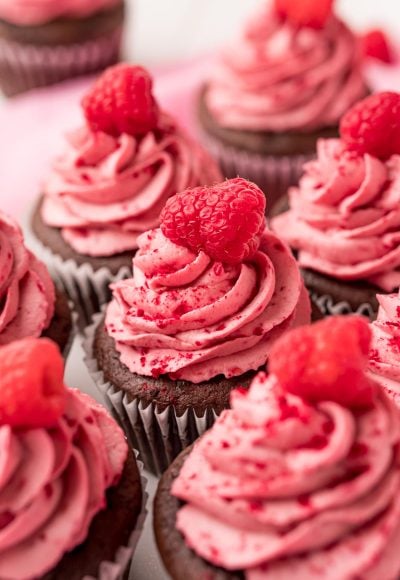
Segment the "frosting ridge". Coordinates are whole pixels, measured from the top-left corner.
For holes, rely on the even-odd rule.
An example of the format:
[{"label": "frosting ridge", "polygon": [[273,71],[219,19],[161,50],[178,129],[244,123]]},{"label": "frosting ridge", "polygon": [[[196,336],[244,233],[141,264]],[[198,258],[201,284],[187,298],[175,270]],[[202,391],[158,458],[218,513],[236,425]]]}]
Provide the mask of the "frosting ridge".
[{"label": "frosting ridge", "polygon": [[0,345],[19,339],[27,337],[38,337],[49,325],[54,313],[55,293],[54,285],[45,265],[36,258],[25,246],[22,232],[18,226],[11,218],[0,212]]},{"label": "frosting ridge", "polygon": [[157,377],[161,374],[197,383],[221,374],[227,377],[237,376],[251,369],[255,370],[265,363],[274,340],[288,328],[308,323],[310,319],[310,305],[297,265],[288,248],[281,243],[275,235],[266,229],[262,235],[259,249],[253,257],[239,264],[229,265],[214,261],[202,251],[196,253],[172,242],[164,236],[159,228],[142,234],[138,239],[139,249],[133,260],[134,267],[132,279],[115,283],[112,287],[113,297],[106,314],[106,330],[113,337],[122,362],[133,372],[142,375]]},{"label": "frosting ridge", "polygon": [[341,280],[366,280],[389,292],[400,285],[400,217],[399,202],[400,156],[394,155],[386,163],[368,154],[360,156],[346,150],[342,140],[319,140],[317,150],[318,158],[305,165],[304,174],[297,188],[292,188],[289,192],[290,210],[271,220],[272,228],[293,248],[298,251],[299,265]]},{"label": "frosting ridge", "polygon": [[380,389],[373,407],[363,412],[354,412],[336,403],[326,401],[311,405],[298,397],[285,393],[274,377],[259,373],[248,391],[235,390],[231,396],[231,410],[224,411],[213,426],[195,445],[174,482],[171,493],[187,503],[178,511],[177,526],[189,547],[209,562],[224,569],[244,571],[246,579],[253,580],[270,578],[289,579],[296,573],[302,578],[349,579],[354,577],[396,579],[400,570],[400,562],[395,548],[400,536],[400,517],[398,444],[400,437],[398,410]]},{"label": "frosting ridge", "polygon": [[341,117],[352,105],[367,93],[362,74],[362,58],[356,37],[343,22],[332,15],[323,29],[299,28],[280,18],[269,4],[250,21],[241,37],[223,53],[208,86],[206,101],[209,109],[220,125],[227,128],[254,131],[311,131],[318,128],[337,125]]},{"label": "frosting ridge", "polygon": [[187,188],[214,183],[222,179],[215,163],[201,147],[193,142],[164,114],[160,130],[149,132],[143,137],[135,137],[124,133],[117,138],[101,132],[93,132],[86,126],[68,136],[68,146],[63,156],[58,159],[44,186],[44,200],[42,208],[42,218],[47,225],[61,229],[64,240],[78,253],[93,256],[109,256],[137,248],[137,238],[142,232],[158,226],[160,213],[167,199],[174,194]]}]

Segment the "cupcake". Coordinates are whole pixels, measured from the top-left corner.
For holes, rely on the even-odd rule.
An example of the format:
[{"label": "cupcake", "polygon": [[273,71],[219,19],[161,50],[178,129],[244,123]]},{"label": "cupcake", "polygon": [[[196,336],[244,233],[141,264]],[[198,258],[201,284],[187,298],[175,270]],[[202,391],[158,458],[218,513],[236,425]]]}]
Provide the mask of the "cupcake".
[{"label": "cupcake", "polygon": [[129,453],[123,433],[103,407],[79,391],[67,389],[63,384],[63,363],[56,345],[47,339],[28,338],[0,348],[0,442],[2,461],[0,496],[2,508],[0,543],[0,577],[14,580],[60,579],[77,580],[90,577],[120,579],[128,566],[132,553],[131,536],[137,525],[142,506],[142,491],[140,477],[135,459]]},{"label": "cupcake", "polygon": [[380,295],[376,296],[379,303],[379,307],[377,319],[371,324],[372,336],[372,341],[369,355],[370,361],[370,369],[373,374],[373,378],[383,386],[388,394],[394,399],[398,406],[400,406],[400,296],[398,292],[394,294]]},{"label": "cupcake", "polygon": [[344,112],[368,92],[362,74],[362,60],[357,39],[353,33],[332,11],[332,0],[317,0],[302,2],[291,0],[275,0],[264,4],[262,10],[248,23],[239,39],[225,50],[201,94],[199,109],[199,118],[206,143],[228,177],[242,176],[252,180],[268,192],[268,199],[273,200],[287,192],[288,186],[297,183],[304,162],[314,156],[317,139],[336,136],[339,121]]},{"label": "cupcake", "polygon": [[60,291],[56,289],[45,265],[25,247],[23,235],[17,224],[4,213],[0,211],[0,346],[5,345],[13,341],[29,337],[37,338],[41,336],[51,338],[66,356],[69,349],[73,326],[71,313],[66,296]]},{"label": "cupcake", "polygon": [[[289,191],[289,210],[272,219],[270,227],[296,251],[307,287],[321,310],[327,314],[358,313],[374,318],[377,312],[376,294],[380,289],[390,293],[400,286],[400,192],[400,95],[393,93],[381,93],[369,97],[359,103],[344,116],[341,125],[341,139],[319,140],[317,159],[306,165],[299,186]],[[281,211],[279,206],[274,212]]]},{"label": "cupcake", "polygon": [[87,349],[89,366],[106,398],[119,416],[134,447],[139,449],[141,458],[148,469],[160,474],[183,447],[194,441],[228,405],[230,392],[237,385],[248,386],[257,369],[265,365],[271,346],[287,329],[310,322],[310,304],[296,263],[290,251],[265,225],[265,196],[256,185],[238,178],[212,187],[199,187],[176,195],[168,201],[161,217],[161,227],[142,234],[138,239],[139,249],[133,261],[133,277],[112,284],[113,299],[102,316],[88,332]]},{"label": "cupcake", "polygon": [[270,375],[258,374],[248,391],[238,390],[231,394],[231,409],[224,412],[212,428],[190,449],[183,452],[161,479],[155,501],[154,526],[159,550],[170,577],[176,580],[187,578],[280,580],[292,578],[334,580],[375,579],[398,580],[400,572],[400,524],[399,411],[379,386],[368,378],[366,372],[369,335],[367,322],[360,318],[339,317],[327,319],[312,327],[294,330],[276,343],[270,358]]},{"label": "cupcake", "polygon": [[73,77],[94,73],[119,61],[124,13],[124,0],[65,0],[61,2],[54,0],[0,0],[0,87],[7,96],[12,96],[34,88],[54,84]]},{"label": "cupcake", "polygon": [[83,127],[68,135],[66,149],[56,161],[43,186],[43,194],[33,215],[33,229],[48,262],[79,309],[82,321],[87,321],[110,297],[108,286],[111,281],[128,276],[132,266],[132,258],[137,248],[137,239],[141,232],[159,225],[159,214],[169,196],[187,188],[219,181],[221,176],[214,162],[198,145],[190,140],[170,117],[161,111],[152,94],[152,80],[147,71],[137,66],[117,65],[104,73],[85,97],[82,103],[84,118]]}]

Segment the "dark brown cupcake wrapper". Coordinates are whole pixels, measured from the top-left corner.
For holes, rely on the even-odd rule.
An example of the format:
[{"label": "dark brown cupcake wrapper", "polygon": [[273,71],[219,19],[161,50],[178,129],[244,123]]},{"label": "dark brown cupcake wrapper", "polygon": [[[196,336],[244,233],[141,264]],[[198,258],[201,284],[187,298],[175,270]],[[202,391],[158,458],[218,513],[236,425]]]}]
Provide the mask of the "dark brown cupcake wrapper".
[{"label": "dark brown cupcake wrapper", "polygon": [[318,295],[315,293],[311,293],[311,298],[314,303],[322,313],[324,316],[341,315],[351,315],[351,314],[364,316],[368,318],[372,321],[376,318],[376,312],[372,304],[366,303],[361,304],[355,309],[346,301],[335,302],[331,295]]},{"label": "dark brown cupcake wrapper", "polygon": [[158,410],[155,405],[151,404],[145,407],[139,399],[130,400],[126,394],[105,380],[103,373],[99,368],[97,361],[93,357],[93,348],[95,331],[104,313],[97,313],[92,318],[92,324],[85,329],[85,337],[83,343],[85,354],[85,362],[96,385],[104,398],[106,406],[124,430],[131,445],[139,454],[139,458],[143,463],[146,469],[157,475],[161,475],[183,449],[190,445],[208,429],[212,426],[218,414],[210,407],[202,416],[198,417],[192,408],[188,409],[180,416],[174,406],[170,405],[162,411]]},{"label": "dark brown cupcake wrapper", "polygon": [[120,55],[120,50],[122,35],[122,26],[118,26],[111,34],[100,36],[95,39],[77,44],[42,45],[25,44],[11,41],[5,38],[0,38],[0,86],[4,93],[9,97],[37,87],[48,86],[75,77],[96,72],[118,62]]},{"label": "dark brown cupcake wrapper", "polygon": [[303,167],[305,163],[313,159],[315,155],[270,156],[252,153],[229,146],[203,133],[202,138],[203,143],[219,164],[224,175],[229,178],[234,178],[238,176],[254,181],[266,194],[268,203],[267,209],[271,207],[282,195],[286,194],[291,186],[297,184],[303,172]]}]

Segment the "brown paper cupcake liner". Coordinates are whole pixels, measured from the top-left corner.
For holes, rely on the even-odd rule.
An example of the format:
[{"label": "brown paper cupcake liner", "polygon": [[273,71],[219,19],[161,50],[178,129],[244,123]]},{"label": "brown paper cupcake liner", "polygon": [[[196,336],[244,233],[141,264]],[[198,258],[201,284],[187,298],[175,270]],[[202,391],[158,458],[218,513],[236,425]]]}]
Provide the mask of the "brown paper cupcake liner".
[{"label": "brown paper cupcake liner", "polygon": [[303,172],[303,167],[305,163],[313,159],[315,155],[270,156],[252,153],[226,145],[209,136],[203,134],[202,139],[204,144],[219,164],[224,175],[228,178],[234,178],[238,176],[248,179],[254,182],[263,190],[267,197],[267,212],[282,195],[287,193],[289,187],[297,184]]},{"label": "brown paper cupcake liner", "polygon": [[368,318],[372,321],[376,318],[376,312],[371,304],[367,303],[360,304],[355,310],[347,301],[341,301],[336,303],[332,297],[328,295],[318,295],[315,293],[310,293],[311,299],[317,306],[324,316],[339,315],[351,315],[351,314],[364,316]]},{"label": "brown paper cupcake liner", "polygon": [[95,331],[104,313],[98,313],[93,316],[91,325],[86,328],[83,346],[85,353],[85,362],[96,385],[104,398],[106,406],[124,430],[132,448],[139,452],[139,458],[143,463],[146,469],[157,475],[161,475],[183,449],[190,445],[208,429],[212,426],[218,414],[211,408],[207,409],[205,413],[199,417],[192,408],[187,409],[184,414],[179,415],[175,407],[170,405],[162,411],[158,410],[154,404],[144,406],[139,399],[130,400],[127,394],[117,389],[110,383],[105,381],[103,373],[99,368],[97,362],[93,357],[93,347]]},{"label": "brown paper cupcake liner", "polygon": [[51,85],[75,77],[96,72],[118,62],[120,55],[120,50],[122,35],[122,26],[118,26],[111,34],[77,44],[41,45],[25,44],[11,41],[5,38],[0,38],[0,86],[6,96],[12,96],[39,87]]}]

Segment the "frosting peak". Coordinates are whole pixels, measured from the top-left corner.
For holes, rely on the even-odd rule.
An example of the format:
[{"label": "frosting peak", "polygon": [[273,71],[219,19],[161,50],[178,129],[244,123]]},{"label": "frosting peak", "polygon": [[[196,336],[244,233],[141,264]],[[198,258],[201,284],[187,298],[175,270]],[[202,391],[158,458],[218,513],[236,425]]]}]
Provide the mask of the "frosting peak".
[{"label": "frosting peak", "polygon": [[54,286],[46,267],[25,247],[22,232],[16,223],[0,211],[0,345],[7,344],[12,341],[27,337],[39,337],[49,325],[54,313],[55,291]]},{"label": "frosting peak", "polygon": [[132,279],[115,283],[112,287],[114,300],[109,305],[106,316],[106,327],[110,336],[114,338],[123,363],[134,373],[156,377],[162,374],[198,383],[223,373],[227,377],[236,376],[265,364],[272,344],[287,328],[307,323],[310,319],[310,306],[296,263],[289,250],[267,229],[263,232],[259,249],[254,256],[239,264],[229,265],[213,260],[202,251],[195,253],[168,240],[159,228],[141,235],[138,239],[139,249],[135,257]]},{"label": "frosting peak", "polygon": [[289,192],[290,210],[272,220],[272,227],[291,247],[297,250],[300,265],[342,280],[367,280],[387,291],[400,286],[400,232],[399,188],[400,172],[400,156],[395,155],[385,162],[366,154],[362,156],[347,151],[342,141],[333,139],[318,141],[317,159],[305,165],[304,174],[298,187]]},{"label": "frosting peak", "polygon": [[77,253],[92,256],[109,256],[137,248],[137,237],[143,232],[158,225],[160,212],[168,198],[177,192],[195,186],[214,183],[221,179],[220,173],[215,164],[205,151],[192,141],[164,114],[160,130],[152,131],[141,137],[124,134],[114,137],[101,132],[93,132],[87,126],[67,136],[68,146],[63,155],[57,160],[44,186],[44,198],[42,213],[43,221],[52,227],[60,228],[65,240]]},{"label": "frosting peak", "polygon": [[172,493],[187,503],[178,511],[177,526],[189,547],[206,560],[225,569],[243,571],[248,580],[300,578],[315,578],[351,580],[356,577],[395,580],[400,572],[400,560],[397,547],[400,536],[400,472],[398,458],[400,435],[398,410],[380,390],[373,407],[365,412],[354,412],[334,402],[323,402],[313,405],[283,391],[275,377],[259,374],[247,392],[233,391],[231,398],[231,410],[224,411],[213,426],[194,446],[172,488]]},{"label": "frosting peak", "polygon": [[362,60],[356,36],[339,20],[332,15],[321,30],[298,27],[282,20],[271,7],[267,7],[251,21],[239,40],[224,52],[209,84],[206,99],[209,109],[220,125],[228,128],[255,131],[310,131],[323,127],[336,125],[348,108],[365,95],[366,90],[362,75]]}]

